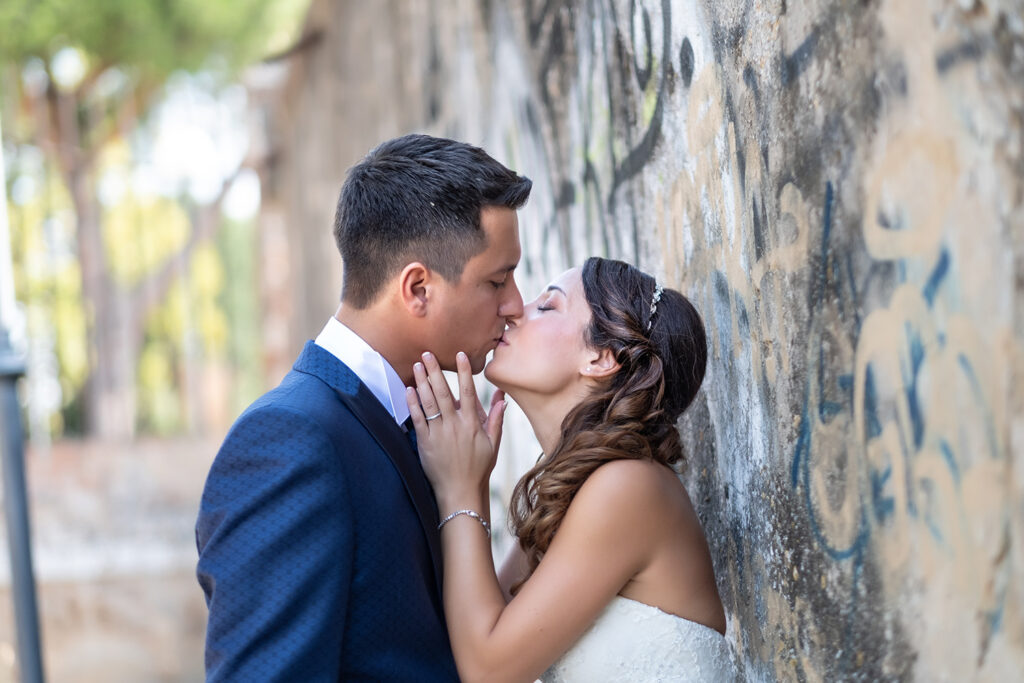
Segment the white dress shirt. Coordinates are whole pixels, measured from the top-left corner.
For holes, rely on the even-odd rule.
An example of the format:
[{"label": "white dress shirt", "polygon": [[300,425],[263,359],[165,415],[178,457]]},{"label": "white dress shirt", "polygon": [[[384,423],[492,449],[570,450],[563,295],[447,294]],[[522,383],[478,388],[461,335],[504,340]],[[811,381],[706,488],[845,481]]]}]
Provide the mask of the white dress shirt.
[{"label": "white dress shirt", "polygon": [[332,316],[315,341],[317,345],[329,352],[351,369],[388,411],[400,426],[410,415],[405,396],[406,387],[392,366],[364,340],[349,328]]}]

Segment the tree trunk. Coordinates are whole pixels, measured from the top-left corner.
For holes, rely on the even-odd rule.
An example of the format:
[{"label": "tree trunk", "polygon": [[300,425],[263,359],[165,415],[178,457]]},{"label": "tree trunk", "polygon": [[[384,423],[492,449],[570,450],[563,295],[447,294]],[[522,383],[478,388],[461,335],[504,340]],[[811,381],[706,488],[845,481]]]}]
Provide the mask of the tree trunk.
[{"label": "tree trunk", "polygon": [[135,432],[136,400],[135,374],[139,343],[134,333],[130,302],[126,294],[112,279],[107,262],[103,239],[101,209],[95,188],[95,161],[103,142],[94,138],[90,117],[82,111],[81,92],[61,93],[51,84],[46,93],[48,117],[41,120],[40,137],[54,142],[46,146],[58,162],[72,201],[76,219],[76,246],[81,272],[83,306],[86,314],[87,350],[90,371],[83,392],[82,404],[86,435],[111,439],[131,438]]},{"label": "tree trunk", "polygon": [[112,280],[107,267],[102,236],[101,213],[89,168],[77,168],[69,175],[68,184],[77,219],[77,250],[82,273],[82,295],[86,311],[88,352],[90,372],[84,391],[84,407],[86,431],[91,436],[114,439],[131,438],[135,433],[136,399],[135,364],[139,350],[129,305],[126,295]]},{"label": "tree trunk", "polygon": [[[87,341],[90,374],[83,389],[83,407],[86,435],[109,439],[129,439],[136,432],[137,400],[136,379],[138,356],[144,340],[144,322],[149,312],[161,302],[196,246],[213,235],[220,224],[220,207],[227,192],[242,167],[224,181],[216,200],[192,213],[192,234],[181,252],[130,289],[118,286],[107,264],[103,238],[101,209],[95,186],[95,160],[103,142],[91,139],[92,148],[84,148],[78,113],[81,104],[75,95],[60,93],[52,87],[47,92],[47,116],[40,119],[40,136],[43,145],[58,162],[71,197],[76,217],[77,253],[81,270],[83,303],[86,313]],[[117,130],[128,128],[126,120],[134,118],[134,106],[130,100],[122,106]],[[48,139],[50,131],[57,134]]]}]

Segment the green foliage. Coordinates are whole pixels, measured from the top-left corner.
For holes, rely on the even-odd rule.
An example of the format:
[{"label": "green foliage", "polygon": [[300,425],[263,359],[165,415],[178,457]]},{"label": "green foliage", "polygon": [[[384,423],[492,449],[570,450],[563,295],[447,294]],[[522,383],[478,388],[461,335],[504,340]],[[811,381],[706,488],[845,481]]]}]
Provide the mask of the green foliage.
[{"label": "green foliage", "polygon": [[[170,434],[188,427],[181,392],[187,351],[200,366],[222,366],[230,369],[230,405],[224,409],[233,416],[263,390],[260,353],[255,221],[226,222],[213,240],[197,245],[181,269],[181,276],[146,320],[137,368],[139,427],[146,433]],[[40,168],[32,172],[13,164],[7,192],[17,179],[32,176],[38,188],[27,201],[8,203],[15,288],[36,327],[52,340],[64,404],[53,426],[56,434],[82,431],[81,399],[90,364],[86,333],[89,302],[83,302],[80,267],[74,253],[74,221],[70,198],[58,175]],[[108,269],[125,293],[174,259],[179,259],[193,229],[182,203],[165,197],[139,196],[129,189],[114,204],[103,207],[102,222]],[[114,155],[116,163],[131,167],[130,153]]]},{"label": "green foliage", "polygon": [[113,65],[138,68],[146,78],[159,80],[177,69],[196,70],[214,53],[224,58],[229,66],[238,67],[259,56],[265,45],[270,22],[277,14],[268,10],[275,0],[4,0],[0,5],[0,62],[19,63],[32,56],[47,61],[63,47],[75,47],[85,52],[101,70]]},{"label": "green foliage", "polygon": [[[163,434],[179,431],[184,425],[186,418],[179,393],[179,384],[190,354],[204,366],[228,365],[234,378],[231,414],[236,413],[263,390],[259,364],[258,313],[255,300],[254,244],[253,223],[244,223],[227,223],[214,243],[202,245],[193,254],[184,278],[173,286],[164,303],[151,314],[146,324],[146,338],[138,365],[139,421],[142,431]],[[187,348],[193,340],[196,346]]]},{"label": "green foliage", "polygon": [[169,342],[161,339],[152,339],[142,350],[139,361],[139,401],[138,410],[140,427],[144,431],[163,435],[172,433],[181,429],[183,417],[180,402],[175,389],[177,383],[174,370],[174,365],[177,355]]},{"label": "green foliage", "polygon": [[[101,351],[90,347],[96,301],[83,301],[82,270],[75,254],[77,216],[67,186],[69,169],[83,162],[87,187],[94,193],[104,172],[113,168],[128,179],[138,162],[128,141],[147,130],[139,125],[151,105],[158,100],[169,77],[179,70],[203,71],[221,86],[254,60],[283,50],[295,42],[310,0],[0,0],[0,109],[3,113],[5,138],[14,142],[7,189],[8,198],[15,182],[30,176],[38,190],[17,204],[9,204],[16,293],[35,323],[51,339],[64,403],[54,426],[55,433],[83,431],[84,388]],[[137,358],[138,421],[144,432],[169,433],[188,426],[185,366],[229,369],[232,412],[262,391],[254,225],[227,223],[213,242],[192,250],[179,280],[138,330],[143,342]],[[106,275],[124,297],[153,281],[152,275],[181,255],[193,229],[184,200],[125,192],[106,206],[95,203],[105,250]],[[61,77],[59,62],[69,52],[79,71],[71,79]],[[59,153],[66,141],[76,141],[82,148],[74,158]],[[57,85],[57,98],[44,94],[47,80]],[[42,157],[43,163],[23,164],[22,156]]]},{"label": "green foliage", "polygon": [[69,199],[56,174],[47,174],[39,179],[45,184],[32,200],[22,205],[8,203],[8,210],[15,290],[19,298],[26,305],[30,319],[40,310],[47,314],[54,339],[54,348],[60,369],[59,379],[64,397],[74,396],[82,387],[88,374],[89,361],[86,340],[86,312],[82,304],[80,267],[64,246],[73,242]]},{"label": "green foliage", "polygon": [[103,231],[109,267],[116,281],[125,286],[133,286],[156,268],[161,266],[185,245],[191,230],[188,215],[177,201],[161,197],[137,198],[129,192],[123,200],[105,211]]}]

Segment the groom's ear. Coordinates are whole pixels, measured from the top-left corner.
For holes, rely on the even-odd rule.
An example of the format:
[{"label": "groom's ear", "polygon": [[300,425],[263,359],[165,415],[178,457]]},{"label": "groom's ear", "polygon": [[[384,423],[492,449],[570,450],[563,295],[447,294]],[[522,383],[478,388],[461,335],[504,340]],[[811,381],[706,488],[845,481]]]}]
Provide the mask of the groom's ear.
[{"label": "groom's ear", "polygon": [[427,312],[430,290],[431,279],[433,275],[432,271],[420,262],[411,262],[403,268],[398,277],[399,292],[402,303],[411,314],[417,317],[424,317]]},{"label": "groom's ear", "polygon": [[582,374],[587,377],[595,379],[601,379],[609,377],[619,371],[621,367],[614,354],[610,349],[605,348],[596,351],[590,355],[588,364],[582,369]]}]

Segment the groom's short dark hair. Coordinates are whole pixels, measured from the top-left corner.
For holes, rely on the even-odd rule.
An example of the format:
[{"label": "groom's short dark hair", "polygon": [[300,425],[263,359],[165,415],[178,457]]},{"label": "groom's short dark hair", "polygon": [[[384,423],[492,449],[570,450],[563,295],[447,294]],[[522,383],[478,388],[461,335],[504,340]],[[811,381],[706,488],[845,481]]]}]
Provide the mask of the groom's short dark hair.
[{"label": "groom's short dark hair", "polygon": [[511,171],[478,147],[443,138],[414,134],[383,142],[350,170],[340,192],[333,231],[344,264],[342,301],[360,310],[374,301],[385,282],[411,261],[420,261],[450,281],[457,282],[468,259],[486,249],[486,238],[480,224],[481,208],[491,206],[516,210],[527,201],[533,182]]}]

